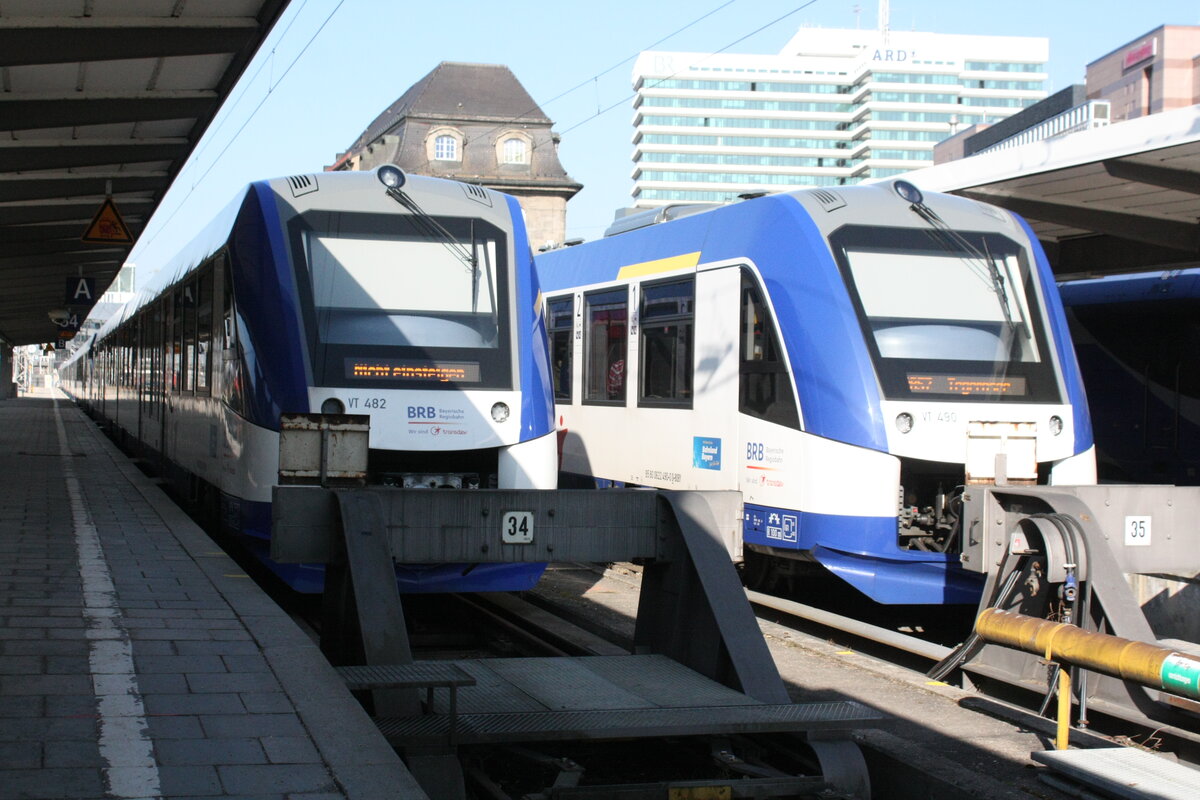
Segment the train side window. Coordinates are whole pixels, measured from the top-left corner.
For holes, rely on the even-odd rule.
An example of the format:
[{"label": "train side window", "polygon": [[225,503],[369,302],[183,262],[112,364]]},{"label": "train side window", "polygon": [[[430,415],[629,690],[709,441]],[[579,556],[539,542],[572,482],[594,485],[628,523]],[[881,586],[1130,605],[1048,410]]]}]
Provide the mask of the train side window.
[{"label": "train side window", "polygon": [[639,405],[691,408],[693,390],[694,307],[695,280],[688,280],[642,285],[639,319],[639,376]]},{"label": "train side window", "polygon": [[171,296],[172,300],[169,313],[170,329],[167,348],[168,354],[168,366],[170,374],[168,390],[174,394],[183,390],[183,360],[182,356],[183,340],[183,307],[182,286],[173,292]]},{"label": "train side window", "polygon": [[553,377],[554,399],[570,401],[572,397],[572,345],[574,310],[574,296],[566,297],[550,299],[547,304],[547,310]]},{"label": "train side window", "polygon": [[151,403],[151,415],[156,418],[160,417],[164,388],[164,379],[166,368],[164,360],[165,352],[165,318],[166,301],[159,301],[154,304],[151,314],[151,320],[149,338],[151,349],[151,366],[150,381]]},{"label": "train side window", "polygon": [[245,382],[241,352],[238,340],[237,318],[231,265],[227,251],[220,258],[218,263],[222,273],[222,331],[221,389],[223,402],[235,413],[243,413],[245,409],[244,387]]},{"label": "train side window", "polygon": [[586,323],[584,334],[584,402],[602,404],[622,404],[626,398],[625,382],[628,310],[628,290],[624,287],[617,289],[586,294],[584,299]]},{"label": "train side window", "polygon": [[198,394],[211,394],[211,353],[213,314],[213,270],[210,265],[198,279],[196,287],[197,319],[195,376],[195,387]]},{"label": "train side window", "polygon": [[182,288],[183,318],[183,336],[181,353],[183,358],[182,379],[182,387],[185,392],[192,393],[196,387],[195,374],[197,342],[196,327],[199,298],[197,292],[197,283],[194,279],[188,281]]},{"label": "train side window", "polygon": [[799,419],[785,354],[780,345],[774,322],[761,290],[752,275],[743,269],[741,287],[739,393],[739,412],[771,422],[799,429]]}]

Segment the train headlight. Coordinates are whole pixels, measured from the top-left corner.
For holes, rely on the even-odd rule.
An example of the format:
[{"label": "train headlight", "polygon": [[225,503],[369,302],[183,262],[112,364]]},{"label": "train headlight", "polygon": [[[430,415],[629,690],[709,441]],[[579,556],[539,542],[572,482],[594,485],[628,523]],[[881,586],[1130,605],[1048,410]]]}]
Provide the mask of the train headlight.
[{"label": "train headlight", "polygon": [[907,434],[912,430],[914,422],[912,415],[906,412],[902,412],[895,417],[895,425],[898,431],[902,434]]},{"label": "train headlight", "polygon": [[1064,426],[1062,418],[1056,415],[1050,417],[1049,424],[1050,430],[1053,436],[1057,436],[1062,433]]},{"label": "train headlight", "polygon": [[406,183],[406,177],[401,169],[393,165],[388,164],[378,168],[377,172],[377,176],[383,185],[389,189],[399,189]]},{"label": "train headlight", "polygon": [[916,186],[907,181],[901,180],[893,182],[893,187],[897,194],[904,200],[912,204],[919,205],[923,203],[923,194]]},{"label": "train headlight", "polygon": [[340,415],[345,413],[345,407],[342,401],[336,398],[328,398],[321,404],[321,413],[328,415]]},{"label": "train headlight", "polygon": [[498,423],[502,423],[508,419],[510,415],[510,410],[508,405],[503,402],[496,402],[491,408],[491,416],[494,421]]}]

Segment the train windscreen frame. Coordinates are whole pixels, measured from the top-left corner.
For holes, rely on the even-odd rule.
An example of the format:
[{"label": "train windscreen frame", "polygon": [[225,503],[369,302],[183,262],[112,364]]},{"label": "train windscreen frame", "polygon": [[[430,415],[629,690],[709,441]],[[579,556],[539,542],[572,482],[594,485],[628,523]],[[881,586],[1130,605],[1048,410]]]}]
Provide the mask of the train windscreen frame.
[{"label": "train windscreen frame", "polygon": [[432,236],[409,215],[318,210],[304,213],[289,222],[289,238],[316,384],[330,386],[434,389],[513,388],[507,232],[480,218],[434,217],[459,246]]},{"label": "train windscreen frame", "polygon": [[848,225],[830,235],[830,244],[854,306],[884,394],[889,399],[922,399],[973,402],[1061,402],[1062,394],[1028,249],[999,233]]}]

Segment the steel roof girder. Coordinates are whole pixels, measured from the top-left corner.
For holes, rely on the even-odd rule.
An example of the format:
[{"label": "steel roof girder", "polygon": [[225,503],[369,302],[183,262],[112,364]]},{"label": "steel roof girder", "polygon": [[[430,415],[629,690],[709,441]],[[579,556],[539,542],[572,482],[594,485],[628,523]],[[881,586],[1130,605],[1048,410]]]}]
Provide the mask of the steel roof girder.
[{"label": "steel roof girder", "polygon": [[1200,195],[1200,175],[1195,171],[1148,164],[1134,161],[1117,159],[1109,159],[1101,162],[1109,175],[1120,180],[1125,180],[1157,187],[1175,190],[1194,195]]},{"label": "steel roof girder", "polygon": [[[20,273],[30,269],[67,264],[84,267],[85,274],[89,268],[94,269],[102,265],[124,264],[128,248],[122,247],[116,249],[108,247],[99,247],[94,251],[75,250],[25,256],[14,256],[10,257],[0,254],[0,277],[3,277],[2,273],[12,270]],[[81,242],[80,248],[85,247]]]},{"label": "steel roof girder", "polygon": [[1027,199],[980,190],[956,191],[959,195],[1006,208],[1027,218],[1112,236],[1176,249],[1188,252],[1200,252],[1200,225],[1110,210]]},{"label": "steel roof girder", "polygon": [[[94,198],[98,207],[110,190],[119,207],[124,205],[121,195],[161,191],[166,188],[171,179],[165,171],[135,172],[113,172],[104,173],[16,174],[0,174],[0,203],[15,201],[33,200]],[[150,198],[125,198],[132,201],[143,200],[147,202]]]},{"label": "steel roof girder", "polygon": [[[126,248],[130,245],[119,244],[111,245],[100,245],[81,243],[79,236],[68,239],[58,239],[27,241],[11,243],[0,240],[0,253],[6,258],[31,255],[39,255],[55,253],[75,253],[83,251],[87,248],[95,248],[99,250],[109,250],[115,248]],[[87,225],[80,227],[79,231],[81,235]]]},{"label": "steel roof girder", "polygon": [[[91,221],[100,208],[103,198],[91,199],[72,199],[59,202],[35,202],[0,205],[0,226],[27,224],[31,223],[79,221],[81,228]],[[153,209],[155,201],[148,198],[124,200],[117,206],[123,218],[138,218]]]},{"label": "steel roof girder", "polygon": [[259,22],[252,18],[181,17],[148,18],[90,17],[0,17],[0,66],[18,66],[181,56],[232,54],[251,44],[259,34]]},{"label": "steel roof girder", "polygon": [[72,95],[24,94],[0,95],[0,130],[29,130],[172,119],[197,119],[206,113],[218,100],[217,92],[199,91],[113,93],[93,94],[85,91]]},{"label": "steel roof girder", "polygon": [[0,141],[0,172],[13,172],[28,168],[31,163],[36,163],[40,169],[55,169],[139,162],[172,161],[182,158],[190,146],[188,140],[180,138],[128,139],[123,140],[99,139]]}]

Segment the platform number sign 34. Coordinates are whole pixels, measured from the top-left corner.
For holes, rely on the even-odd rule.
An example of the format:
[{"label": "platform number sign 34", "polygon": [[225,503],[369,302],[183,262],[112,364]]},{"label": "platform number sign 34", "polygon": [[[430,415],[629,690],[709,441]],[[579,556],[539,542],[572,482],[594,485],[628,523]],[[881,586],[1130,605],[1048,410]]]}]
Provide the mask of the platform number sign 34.
[{"label": "platform number sign 34", "polygon": [[1151,546],[1151,516],[1125,516],[1125,546]]},{"label": "platform number sign 34", "polygon": [[530,511],[512,511],[502,514],[502,541],[506,544],[528,544],[533,542],[534,513]]}]

